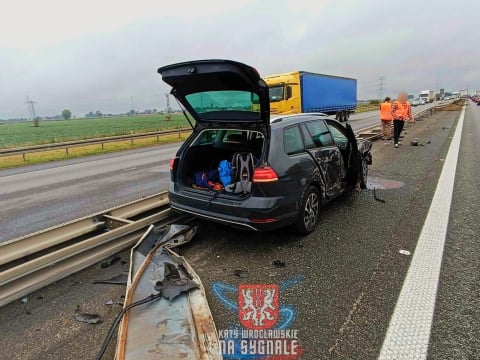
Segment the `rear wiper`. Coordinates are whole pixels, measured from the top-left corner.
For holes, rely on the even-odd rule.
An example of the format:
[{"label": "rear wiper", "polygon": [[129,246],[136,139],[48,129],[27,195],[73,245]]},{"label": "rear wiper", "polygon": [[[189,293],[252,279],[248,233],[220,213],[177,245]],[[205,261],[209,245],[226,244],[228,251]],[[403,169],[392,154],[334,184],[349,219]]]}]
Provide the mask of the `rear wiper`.
[{"label": "rear wiper", "polygon": [[193,130],[194,128],[194,127],[185,110],[181,103],[180,103],[176,97],[175,98],[175,99],[177,102],[179,106],[182,111],[183,114],[190,125]]}]

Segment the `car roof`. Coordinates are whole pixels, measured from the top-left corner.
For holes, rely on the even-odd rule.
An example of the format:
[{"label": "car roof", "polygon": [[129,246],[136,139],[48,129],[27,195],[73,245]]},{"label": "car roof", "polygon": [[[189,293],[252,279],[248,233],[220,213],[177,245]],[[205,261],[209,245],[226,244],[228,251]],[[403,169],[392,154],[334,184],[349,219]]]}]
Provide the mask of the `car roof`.
[{"label": "car roof", "polygon": [[279,115],[275,115],[270,118],[270,123],[272,128],[283,127],[283,126],[295,124],[310,120],[327,119],[334,119],[323,113],[297,113],[299,114]]}]

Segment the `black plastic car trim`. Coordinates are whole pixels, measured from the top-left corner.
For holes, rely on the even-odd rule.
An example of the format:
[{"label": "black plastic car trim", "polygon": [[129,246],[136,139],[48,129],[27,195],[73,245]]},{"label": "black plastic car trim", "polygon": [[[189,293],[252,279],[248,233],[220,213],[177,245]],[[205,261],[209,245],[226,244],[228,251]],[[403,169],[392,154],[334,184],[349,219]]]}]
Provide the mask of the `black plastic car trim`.
[{"label": "black plastic car trim", "polygon": [[233,221],[222,218],[207,215],[197,212],[191,210],[187,210],[180,207],[177,207],[171,204],[170,205],[171,208],[180,212],[184,212],[187,213],[203,218],[216,221],[239,226],[248,228],[255,231],[259,231],[258,229],[250,225],[244,223],[238,222]]}]

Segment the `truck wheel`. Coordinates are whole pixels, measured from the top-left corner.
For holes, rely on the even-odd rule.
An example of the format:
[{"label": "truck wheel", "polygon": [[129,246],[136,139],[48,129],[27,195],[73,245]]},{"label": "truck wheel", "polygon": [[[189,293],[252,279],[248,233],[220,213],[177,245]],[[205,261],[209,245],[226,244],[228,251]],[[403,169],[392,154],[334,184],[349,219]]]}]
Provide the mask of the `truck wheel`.
[{"label": "truck wheel", "polygon": [[336,115],[336,117],[335,117],[337,121],[342,122],[342,114],[341,112],[337,112]]},{"label": "truck wheel", "polygon": [[350,112],[348,111],[346,111],[345,114],[345,121],[348,121],[350,116]]},{"label": "truck wheel", "polygon": [[314,186],[310,186],[305,193],[302,202],[301,206],[295,226],[296,232],[301,235],[306,235],[312,232],[315,228],[317,224],[319,215],[320,207],[320,195],[318,189]]}]

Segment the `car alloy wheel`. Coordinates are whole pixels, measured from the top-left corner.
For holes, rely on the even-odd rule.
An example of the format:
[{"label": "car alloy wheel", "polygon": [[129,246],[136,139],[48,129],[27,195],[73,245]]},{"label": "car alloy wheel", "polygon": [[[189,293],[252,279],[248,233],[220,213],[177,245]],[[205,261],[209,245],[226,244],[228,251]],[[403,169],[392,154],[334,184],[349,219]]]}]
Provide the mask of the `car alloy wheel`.
[{"label": "car alloy wheel", "polygon": [[303,218],[305,227],[308,231],[309,230],[313,229],[317,221],[318,214],[319,210],[319,203],[318,194],[315,192],[311,192],[308,196],[306,202],[305,201],[304,214],[304,218]]}]

